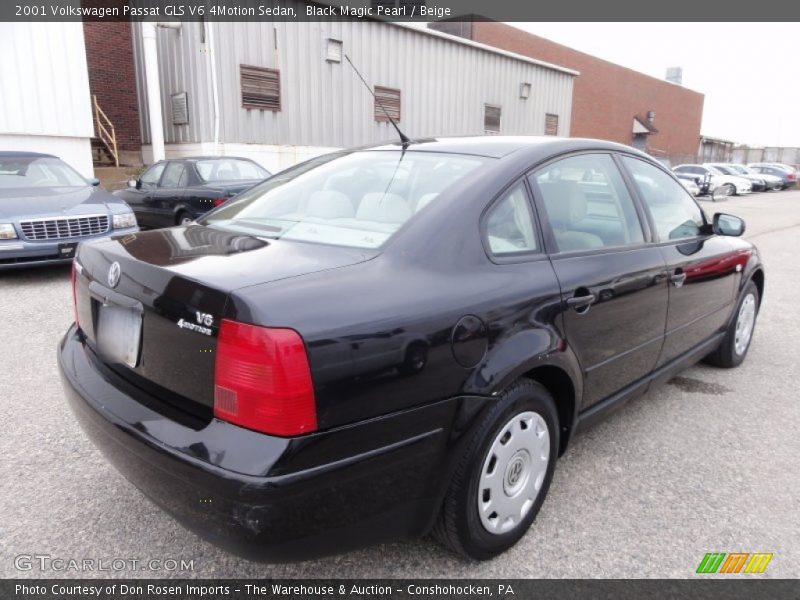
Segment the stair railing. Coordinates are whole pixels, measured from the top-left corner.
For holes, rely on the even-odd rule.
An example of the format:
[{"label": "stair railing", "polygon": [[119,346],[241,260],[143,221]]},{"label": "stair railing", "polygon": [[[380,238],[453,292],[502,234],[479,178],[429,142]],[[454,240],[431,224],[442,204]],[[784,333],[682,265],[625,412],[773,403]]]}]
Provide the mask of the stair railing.
[{"label": "stair railing", "polygon": [[92,95],[95,117],[96,135],[103,143],[108,150],[114,160],[116,167],[119,167],[119,155],[117,147],[117,143],[115,129],[112,122],[100,107],[96,95]]}]

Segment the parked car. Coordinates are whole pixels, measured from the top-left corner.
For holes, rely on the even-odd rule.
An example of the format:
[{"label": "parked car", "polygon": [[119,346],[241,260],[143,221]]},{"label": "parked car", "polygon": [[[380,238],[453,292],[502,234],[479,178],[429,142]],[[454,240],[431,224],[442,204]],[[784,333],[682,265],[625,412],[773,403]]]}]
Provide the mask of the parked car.
[{"label": "parked car", "polygon": [[721,163],[704,163],[704,166],[711,168],[724,175],[743,178],[749,180],[751,184],[751,192],[759,192],[764,191],[768,188],[766,179],[762,176],[758,174],[743,174],[731,168],[729,165]]},{"label": "parked car", "polygon": [[711,182],[707,185],[709,194],[716,190],[726,195],[736,195],[749,193],[752,187],[750,181],[742,177],[727,175],[716,169],[705,165],[697,164],[683,164],[672,168],[675,173],[694,177],[699,186],[704,181]]},{"label": "parked car", "polygon": [[698,185],[694,177],[684,174],[676,174],[678,180],[691,195],[696,196],[702,195],[701,189]]},{"label": "parked car", "polygon": [[781,190],[785,187],[785,184],[783,178],[765,173],[758,173],[754,170],[742,164],[737,164],[729,163],[724,165],[726,167],[731,170],[734,174],[747,177],[750,176],[758,177],[764,180],[767,188],[774,191]]},{"label": "parked car", "polygon": [[[307,161],[243,193],[191,224],[81,247],[74,263],[75,320],[58,347],[58,359],[66,395],[85,431],[122,473],[148,496],[200,535],[257,560],[294,560],[432,532],[451,549],[475,559],[487,559],[508,549],[529,529],[547,494],[557,460],[577,431],[702,358],[721,367],[737,367],[747,355],[764,286],[764,272],[757,248],[739,238],[745,225],[738,217],[717,213],[711,221],[671,173],[642,152],[610,142],[552,137],[490,137],[428,140],[338,152]],[[424,350],[404,359],[413,346]],[[369,352],[375,360],[363,370]]]},{"label": "parked car", "polygon": [[235,157],[195,157],[160,161],[149,168],[137,179],[129,181],[126,189],[113,192],[119,197],[125,200],[133,209],[141,226],[149,228],[168,227],[178,224],[186,224],[225,202],[231,197],[270,176],[268,171],[250,159]]},{"label": "parked car", "polygon": [[784,184],[783,189],[793,188],[797,183],[797,174],[795,169],[791,166],[777,163],[752,163],[747,166],[758,174],[767,174],[781,178]]},{"label": "parked car", "polygon": [[125,202],[98,187],[99,179],[87,180],[71,167],[54,155],[29,152],[0,151],[0,270],[71,262],[79,242],[138,231],[135,216]]}]

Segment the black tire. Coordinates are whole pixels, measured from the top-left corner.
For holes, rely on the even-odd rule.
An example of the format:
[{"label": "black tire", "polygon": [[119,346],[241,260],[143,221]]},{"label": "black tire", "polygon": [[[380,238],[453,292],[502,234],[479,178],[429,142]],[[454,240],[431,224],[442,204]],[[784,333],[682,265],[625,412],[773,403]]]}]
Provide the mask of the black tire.
[{"label": "black tire", "polygon": [[[542,506],[552,479],[559,446],[559,426],[557,412],[553,398],[543,386],[529,379],[522,378],[518,380],[499,396],[467,443],[465,451],[458,464],[445,497],[439,518],[432,532],[435,538],[452,551],[474,560],[488,560],[500,554],[515,544],[528,530]],[[535,412],[542,417],[547,426],[550,441],[549,456],[544,478],[532,505],[525,516],[513,529],[504,533],[490,533],[482,524],[478,509],[479,480],[490,450],[495,440],[513,417],[529,411]]]},{"label": "black tire", "polygon": [[184,224],[182,220],[187,219],[192,220],[191,215],[186,211],[182,210],[177,213],[177,214],[175,218],[175,223],[176,225],[180,225]]},{"label": "black tire", "polygon": [[404,376],[414,375],[422,371],[427,363],[428,355],[427,345],[421,342],[411,343],[406,350],[404,360],[397,368],[399,373]]},{"label": "black tire", "polygon": [[704,362],[720,368],[731,368],[738,367],[746,358],[752,339],[752,331],[743,352],[737,352],[736,345],[737,324],[739,320],[742,306],[749,296],[753,297],[755,304],[755,319],[752,325],[753,331],[757,322],[758,310],[760,306],[760,299],[758,289],[752,280],[747,283],[739,297],[732,320],[719,347],[705,358]]}]

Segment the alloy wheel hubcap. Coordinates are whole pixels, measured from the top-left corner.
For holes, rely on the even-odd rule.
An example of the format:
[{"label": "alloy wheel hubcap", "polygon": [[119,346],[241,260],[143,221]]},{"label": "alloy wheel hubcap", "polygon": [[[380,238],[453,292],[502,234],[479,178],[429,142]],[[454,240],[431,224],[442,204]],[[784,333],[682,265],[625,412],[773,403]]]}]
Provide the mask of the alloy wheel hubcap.
[{"label": "alloy wheel hubcap", "polygon": [[748,294],[744,299],[741,305],[737,319],[735,331],[734,346],[737,355],[743,355],[747,349],[751,339],[755,321],[756,313],[756,302],[753,294]]},{"label": "alloy wheel hubcap", "polygon": [[522,521],[532,508],[544,481],[550,457],[550,439],[548,427],[541,415],[531,410],[514,416],[503,426],[491,445],[484,462],[478,484],[478,512],[483,526],[490,534],[501,534],[510,531]]}]

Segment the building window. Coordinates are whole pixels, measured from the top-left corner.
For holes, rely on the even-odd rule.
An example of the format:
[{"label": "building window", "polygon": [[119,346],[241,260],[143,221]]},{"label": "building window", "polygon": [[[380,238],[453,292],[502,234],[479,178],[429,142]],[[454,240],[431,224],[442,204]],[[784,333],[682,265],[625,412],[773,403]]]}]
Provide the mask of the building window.
[{"label": "building window", "polygon": [[280,71],[276,69],[266,68],[244,65],[240,65],[242,104],[243,108],[262,110],[281,111],[280,79]]},{"label": "building window", "polygon": [[397,89],[379,86],[375,86],[374,91],[375,95],[374,112],[374,117],[376,121],[383,122],[389,122],[388,114],[394,121],[399,122],[401,117],[401,91]]},{"label": "building window", "polygon": [[332,38],[328,38],[327,42],[326,57],[326,61],[339,63],[342,61],[343,51],[343,41]]},{"label": "building window", "polygon": [[484,132],[486,133],[495,134],[500,132],[501,110],[501,106],[485,104],[484,107]]},{"label": "building window", "polygon": [[558,123],[559,119],[558,115],[552,114],[546,114],[545,119],[545,135],[556,136],[558,135]]}]

